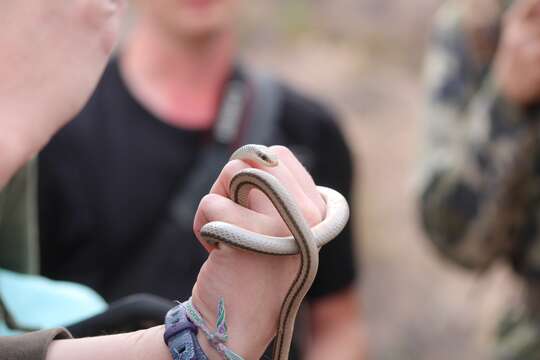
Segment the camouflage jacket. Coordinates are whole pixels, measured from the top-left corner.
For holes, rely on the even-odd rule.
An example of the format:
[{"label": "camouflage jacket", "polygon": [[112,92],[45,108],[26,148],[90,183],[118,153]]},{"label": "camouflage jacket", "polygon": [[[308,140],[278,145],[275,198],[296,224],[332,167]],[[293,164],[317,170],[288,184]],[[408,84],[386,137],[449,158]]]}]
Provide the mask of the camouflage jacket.
[{"label": "camouflage jacket", "polygon": [[445,4],[438,14],[426,66],[428,98],[425,145],[421,181],[421,209],[423,224],[428,236],[446,256],[465,266],[473,268],[485,268],[498,259],[508,259],[518,273],[528,278],[540,277],[540,234],[536,229],[540,224],[540,149],[538,121],[540,113],[533,108],[516,107],[503,97],[493,80],[492,63],[499,36],[500,14],[484,24],[464,25],[463,12],[463,1],[452,1]]},{"label": "camouflage jacket", "polygon": [[527,305],[523,310],[510,314],[499,329],[495,359],[540,359],[540,260],[540,135],[538,106],[520,107],[510,103],[497,88],[493,76],[493,62],[500,36],[502,14],[510,2],[499,3],[492,0],[495,11],[480,21],[470,18],[475,12],[467,8],[474,0],[454,0],[446,2],[437,14],[426,63],[427,99],[424,148],[422,154],[420,208],[423,225],[428,236],[444,256],[465,267],[482,270],[498,260],[507,261],[525,281],[528,290]]}]

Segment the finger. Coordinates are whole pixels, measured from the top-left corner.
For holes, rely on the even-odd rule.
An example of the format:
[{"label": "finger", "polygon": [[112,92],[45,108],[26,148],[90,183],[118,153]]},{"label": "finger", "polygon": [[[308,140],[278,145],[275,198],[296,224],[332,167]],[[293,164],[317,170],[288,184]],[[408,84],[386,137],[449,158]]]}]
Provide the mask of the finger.
[{"label": "finger", "polygon": [[210,193],[221,195],[230,198],[230,183],[234,175],[241,171],[250,167],[248,164],[240,160],[232,160],[227,163],[222,170],[220,174],[216,180],[211,188]]},{"label": "finger", "polygon": [[269,168],[256,163],[252,164],[253,166],[266,171],[275,176],[278,180],[278,181],[284,185],[300,208],[300,209],[310,225],[314,225],[320,222],[324,213],[319,210],[311,199],[307,195],[299,178],[298,179],[288,167],[286,162],[282,161],[278,154],[276,154],[280,160],[278,166]]},{"label": "finger", "polygon": [[322,197],[316,187],[316,185],[312,177],[309,173],[292,152],[286,147],[277,145],[270,147],[271,151],[278,156],[280,160],[286,165],[289,170],[299,183],[301,188],[307,196],[318,209],[322,217],[324,217],[326,206]]},{"label": "finger", "polygon": [[[210,191],[211,194],[216,194],[231,198],[230,189],[230,184],[234,176],[239,172],[245,169],[253,168],[255,166],[241,160],[233,160],[226,164]],[[279,216],[270,201],[264,195],[257,192],[250,193],[249,204],[252,210],[262,213],[275,216]]]},{"label": "finger", "polygon": [[[225,165],[210,191],[211,194],[216,194],[231,198],[230,189],[230,184],[233,177],[239,172],[246,169],[255,167],[242,160],[233,160]],[[279,215],[270,201],[262,194],[258,192],[251,192],[249,202],[251,209],[257,212],[273,216],[277,218]]]},{"label": "finger", "polygon": [[[226,165],[211,190],[211,193],[219,194],[230,197],[229,188],[231,179],[241,170],[247,168],[257,168],[269,173],[276,177],[279,182],[284,185],[294,200],[299,206],[302,213],[310,225],[312,226],[320,222],[323,216],[303,191],[297,180],[283,162],[275,167],[266,167],[251,161],[233,160]],[[250,193],[250,209],[275,217],[279,217],[276,209],[267,197],[259,191],[254,191]]]},{"label": "finger", "polygon": [[[324,215],[323,211],[319,210],[312,200],[307,195],[303,188],[302,184],[299,180],[290,170],[285,163],[280,159],[279,165],[276,167],[268,168],[267,171],[276,177],[285,187],[293,198],[309,225],[313,226],[321,221]],[[255,192],[253,196],[262,195],[261,193]],[[260,169],[265,169],[265,167],[259,165]],[[275,211],[274,205],[271,210]]]},{"label": "finger", "polygon": [[214,248],[202,239],[200,232],[203,226],[212,221],[222,221],[227,223],[234,224],[245,229],[262,234],[273,236],[285,236],[290,234],[281,219],[262,214],[247,208],[243,207],[226,197],[215,194],[207,194],[201,201],[197,210],[194,221],[193,230],[198,239],[209,252]]}]

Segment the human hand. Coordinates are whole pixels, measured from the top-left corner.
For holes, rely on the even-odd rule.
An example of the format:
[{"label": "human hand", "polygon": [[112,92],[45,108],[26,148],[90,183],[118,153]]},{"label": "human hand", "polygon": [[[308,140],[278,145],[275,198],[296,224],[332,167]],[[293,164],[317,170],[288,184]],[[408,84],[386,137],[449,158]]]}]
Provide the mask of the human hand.
[{"label": "human hand", "polygon": [[[250,209],[243,208],[229,199],[229,182],[238,171],[250,167],[261,167],[257,164],[236,160],[228,163],[223,170],[208,195],[202,199],[194,221],[194,231],[197,237],[210,252],[208,259],[202,267],[193,290],[193,302],[209,323],[215,324],[216,308],[220,296],[224,298],[226,307],[230,338],[228,345],[234,351],[248,359],[259,358],[275,334],[279,312],[284,298],[297,273],[300,263],[299,256],[273,256],[257,254],[225,246],[215,250],[201,239],[200,232],[203,225],[211,221],[222,221],[234,224],[255,232],[275,236],[285,236],[290,234],[286,226],[268,199],[259,192],[250,192]],[[274,146],[269,149],[278,156],[280,162],[278,167],[261,169],[275,176],[289,191],[298,204],[308,223],[312,226],[320,222],[325,215],[325,204],[311,177],[303,167],[286,147]]]},{"label": "human hand", "polygon": [[125,0],[27,0],[23,1],[4,1],[0,3],[0,22],[2,26],[0,38],[0,129],[10,139],[0,139],[0,145],[8,140],[12,148],[25,152],[24,156],[33,156],[49,139],[53,134],[80,110],[93,90],[115,43],[121,10],[124,6]]},{"label": "human hand", "polygon": [[515,2],[506,15],[503,22],[503,30],[500,45],[496,55],[495,64],[495,78],[503,93],[509,100],[519,105],[528,105],[540,99],[540,0],[521,0]]}]

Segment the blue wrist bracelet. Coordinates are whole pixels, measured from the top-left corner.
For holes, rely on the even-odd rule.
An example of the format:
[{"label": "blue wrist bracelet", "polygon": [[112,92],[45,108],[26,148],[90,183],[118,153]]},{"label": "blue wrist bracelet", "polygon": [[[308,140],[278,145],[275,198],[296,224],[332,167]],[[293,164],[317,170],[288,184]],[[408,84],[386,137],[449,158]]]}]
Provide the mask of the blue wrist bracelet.
[{"label": "blue wrist bracelet", "polygon": [[170,350],[173,360],[208,360],[198,342],[197,338],[198,328],[187,318],[185,307],[180,304],[168,311],[165,320],[165,327],[164,340]]}]

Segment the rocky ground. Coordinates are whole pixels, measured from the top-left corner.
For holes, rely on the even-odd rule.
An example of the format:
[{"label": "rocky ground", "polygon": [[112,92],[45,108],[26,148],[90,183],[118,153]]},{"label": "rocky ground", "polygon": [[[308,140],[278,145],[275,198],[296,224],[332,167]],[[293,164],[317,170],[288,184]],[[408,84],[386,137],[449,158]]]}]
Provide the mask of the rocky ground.
[{"label": "rocky ground", "polygon": [[501,310],[508,302],[515,301],[517,287],[506,269],[500,268],[482,276],[465,273],[445,263],[438,258],[420,230],[415,211],[415,169],[420,151],[422,105],[421,61],[433,14],[440,1],[432,0],[294,0],[255,3],[248,9],[243,33],[246,56],[254,65],[271,70],[297,87],[322,99],[335,108],[342,115],[342,123],[356,158],[358,173],[358,218],[354,219],[359,234],[358,251],[362,271],[361,288],[364,312],[364,322],[369,342],[370,359],[385,360],[402,360],[489,359],[487,352],[491,330]]}]

